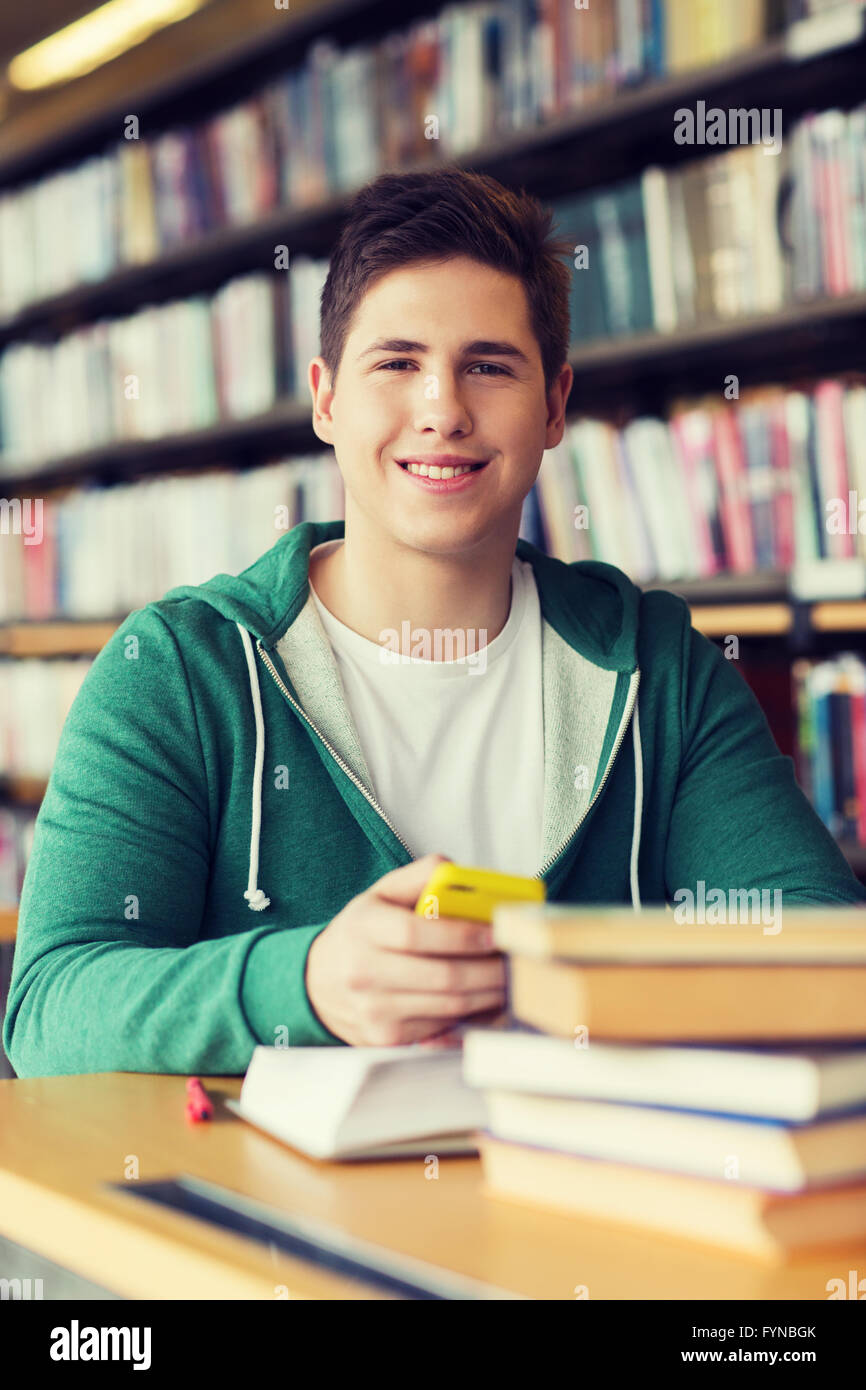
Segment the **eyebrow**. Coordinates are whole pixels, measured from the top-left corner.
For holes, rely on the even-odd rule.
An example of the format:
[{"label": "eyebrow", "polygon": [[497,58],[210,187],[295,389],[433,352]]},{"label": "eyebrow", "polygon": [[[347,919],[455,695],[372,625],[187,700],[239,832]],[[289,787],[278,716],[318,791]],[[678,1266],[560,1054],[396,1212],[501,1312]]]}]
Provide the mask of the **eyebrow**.
[{"label": "eyebrow", "polygon": [[[516,359],[527,366],[531,365],[528,357],[515,345],[506,341],[486,340],[474,340],[463,345],[461,351],[463,355],[505,356]],[[413,340],[394,338],[377,340],[360,354],[357,360],[376,352],[411,353],[424,353],[430,350],[427,345]]]}]

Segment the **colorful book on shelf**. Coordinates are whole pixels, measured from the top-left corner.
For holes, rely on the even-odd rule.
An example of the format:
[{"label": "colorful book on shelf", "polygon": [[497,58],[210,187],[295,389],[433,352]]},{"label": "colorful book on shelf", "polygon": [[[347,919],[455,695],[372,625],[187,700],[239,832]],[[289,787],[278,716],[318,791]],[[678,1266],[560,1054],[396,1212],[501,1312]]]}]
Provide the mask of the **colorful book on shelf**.
[{"label": "colorful book on shelf", "polygon": [[771,566],[787,571],[794,565],[796,557],[795,514],[795,486],[792,474],[791,453],[787,431],[785,427],[784,398],[777,393],[769,393],[765,399],[770,435],[770,449],[774,476],[773,483],[772,526],[774,537],[774,553]]},{"label": "colorful book on shelf", "polygon": [[742,444],[742,454],[745,464],[743,481],[751,517],[756,568],[769,571],[774,568],[776,553],[774,520],[775,484],[771,447],[770,425],[765,400],[744,401],[738,413]]},{"label": "colorful book on shelf", "polygon": [[746,470],[742,446],[742,441],[735,414],[719,409],[713,414],[714,445],[720,484],[720,516],[730,568],[736,573],[750,573],[757,567],[751,518],[745,483]]},{"label": "colorful book on shelf", "polygon": [[835,837],[866,845],[866,670],[866,664],[857,653],[842,653],[834,659],[815,661],[799,658],[792,668],[795,707],[798,724],[798,775],[820,818]]},{"label": "colorful book on shelf", "polygon": [[707,412],[695,409],[672,414],[669,424],[674,455],[680,466],[696,555],[696,563],[691,572],[710,576],[722,567],[724,556],[723,543],[718,522],[718,486],[712,462],[710,424]]},{"label": "colorful book on shelf", "polygon": [[[839,380],[823,380],[815,388],[813,394],[815,416],[817,475],[820,497],[820,518],[827,523],[835,499],[847,499],[848,482],[846,461],[843,407],[844,387]],[[823,528],[825,552],[830,558],[846,558],[855,554],[854,537],[848,528],[832,527],[825,524]]]}]

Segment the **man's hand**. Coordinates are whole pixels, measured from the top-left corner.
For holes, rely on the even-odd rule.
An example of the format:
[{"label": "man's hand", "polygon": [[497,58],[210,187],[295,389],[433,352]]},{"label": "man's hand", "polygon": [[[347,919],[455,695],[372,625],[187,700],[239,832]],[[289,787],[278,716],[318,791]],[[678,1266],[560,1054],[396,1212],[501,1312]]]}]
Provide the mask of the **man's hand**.
[{"label": "man's hand", "polygon": [[319,1018],[332,1033],[351,1045],[394,1046],[435,1038],[437,1045],[454,1045],[454,1026],[467,1016],[501,1012],[505,1001],[506,961],[492,943],[490,925],[461,918],[426,919],[413,910],[434,869],[447,857],[434,853],[388,873],[346,905],[312,943],[307,958],[305,981],[308,997]]}]

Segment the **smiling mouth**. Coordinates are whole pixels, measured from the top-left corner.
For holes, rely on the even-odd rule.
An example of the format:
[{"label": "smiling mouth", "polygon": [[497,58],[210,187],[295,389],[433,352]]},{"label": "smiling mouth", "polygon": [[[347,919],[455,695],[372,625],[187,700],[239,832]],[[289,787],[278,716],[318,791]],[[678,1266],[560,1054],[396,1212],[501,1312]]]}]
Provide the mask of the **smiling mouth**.
[{"label": "smiling mouth", "polygon": [[[447,480],[455,475],[453,467],[435,468],[432,473],[428,470],[427,474],[418,472],[418,466],[413,470],[417,475],[431,477],[435,480],[443,477]],[[487,466],[489,460],[469,465],[468,471],[473,472],[478,471]],[[405,471],[410,471],[409,465],[411,461],[398,461],[399,466]],[[458,476],[467,471],[466,465],[463,465]]]}]

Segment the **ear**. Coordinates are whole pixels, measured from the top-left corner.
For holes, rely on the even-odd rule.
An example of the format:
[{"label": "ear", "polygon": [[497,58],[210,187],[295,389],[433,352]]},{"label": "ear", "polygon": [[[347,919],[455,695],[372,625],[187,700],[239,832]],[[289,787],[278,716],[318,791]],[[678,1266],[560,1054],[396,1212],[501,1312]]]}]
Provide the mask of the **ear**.
[{"label": "ear", "polygon": [[547,394],[548,419],[547,421],[545,449],[553,448],[561,442],[565,427],[565,408],[573,381],[573,372],[571,366],[565,363],[551,389]]},{"label": "ear", "polygon": [[331,373],[323,358],[319,356],[311,360],[308,370],[308,383],[312,400],[312,421],[314,431],[319,439],[328,444],[333,445],[333,423],[331,411],[334,394],[331,382]]}]

